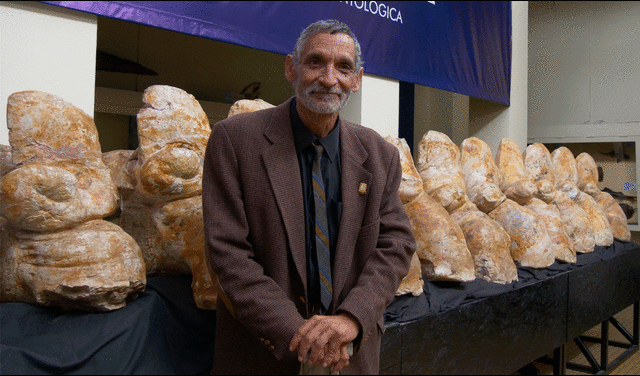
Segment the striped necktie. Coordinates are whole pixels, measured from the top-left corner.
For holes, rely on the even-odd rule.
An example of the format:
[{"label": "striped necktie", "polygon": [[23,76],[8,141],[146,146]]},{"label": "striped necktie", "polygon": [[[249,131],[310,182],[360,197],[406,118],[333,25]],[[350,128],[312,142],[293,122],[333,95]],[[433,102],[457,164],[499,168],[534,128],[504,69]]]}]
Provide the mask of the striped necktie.
[{"label": "striped necktie", "polygon": [[315,211],[315,240],[320,280],[321,300],[324,310],[326,313],[332,300],[332,287],[331,260],[329,244],[329,237],[328,226],[325,191],[321,168],[321,161],[324,149],[322,145],[313,143],[317,154],[314,160],[312,169]]}]

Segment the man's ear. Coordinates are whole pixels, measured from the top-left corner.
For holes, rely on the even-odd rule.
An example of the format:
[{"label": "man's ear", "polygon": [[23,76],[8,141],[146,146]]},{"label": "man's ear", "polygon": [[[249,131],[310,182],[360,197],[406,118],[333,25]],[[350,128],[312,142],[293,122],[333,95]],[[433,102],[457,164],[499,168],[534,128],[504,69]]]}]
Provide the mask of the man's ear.
[{"label": "man's ear", "polygon": [[295,68],[292,55],[288,54],[290,55],[285,56],[285,61],[284,59],[285,67],[285,78],[290,82],[294,82],[296,78],[295,69]]},{"label": "man's ear", "polygon": [[361,86],[363,74],[363,67],[361,67],[357,75],[356,76],[356,81],[352,89],[352,92],[356,92],[359,91]]}]

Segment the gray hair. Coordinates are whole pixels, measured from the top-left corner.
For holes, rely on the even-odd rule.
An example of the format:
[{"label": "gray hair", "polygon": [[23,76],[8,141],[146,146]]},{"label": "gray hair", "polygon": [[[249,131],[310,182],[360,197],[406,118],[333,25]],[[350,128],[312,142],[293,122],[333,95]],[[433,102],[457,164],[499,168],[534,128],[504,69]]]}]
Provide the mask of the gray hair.
[{"label": "gray hair", "polygon": [[337,20],[321,20],[311,24],[302,31],[296,42],[292,55],[294,63],[298,64],[300,61],[302,50],[309,39],[318,34],[323,33],[333,34],[342,33],[348,35],[354,41],[355,51],[355,66],[356,64],[355,74],[359,71],[364,62],[362,56],[361,47],[355,35],[351,30],[347,24]]}]

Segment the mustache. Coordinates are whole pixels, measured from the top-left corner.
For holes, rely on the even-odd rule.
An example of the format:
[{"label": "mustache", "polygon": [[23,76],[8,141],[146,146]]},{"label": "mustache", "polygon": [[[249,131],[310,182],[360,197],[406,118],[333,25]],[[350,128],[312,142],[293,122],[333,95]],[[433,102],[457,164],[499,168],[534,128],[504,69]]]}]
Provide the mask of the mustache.
[{"label": "mustache", "polygon": [[331,88],[327,88],[319,84],[316,83],[306,89],[306,93],[309,94],[333,94],[344,95],[345,93],[340,88],[335,86]]}]

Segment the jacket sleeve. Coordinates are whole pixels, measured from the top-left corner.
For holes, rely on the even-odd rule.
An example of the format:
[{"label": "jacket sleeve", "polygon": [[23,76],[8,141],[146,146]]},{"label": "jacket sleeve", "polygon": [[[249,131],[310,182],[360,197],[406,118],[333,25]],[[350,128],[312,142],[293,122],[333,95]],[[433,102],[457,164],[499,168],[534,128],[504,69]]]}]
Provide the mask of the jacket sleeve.
[{"label": "jacket sleeve", "polygon": [[[412,256],[415,251],[415,242],[408,217],[397,193],[401,179],[402,173],[398,151],[394,148],[391,162],[388,166],[386,183],[382,192],[379,209],[380,222],[362,228],[356,243],[356,252],[370,252],[355,286],[336,310],[336,312],[348,312],[356,318],[362,327],[362,331],[355,342],[357,349],[361,343],[367,341],[374,331],[379,330],[383,331],[383,317],[386,307],[390,304],[401,281],[407,274]],[[375,249],[361,249],[370,247]]]},{"label": "jacket sleeve", "polygon": [[252,183],[241,181],[237,155],[230,137],[223,123],[217,123],[213,126],[205,156],[203,178],[203,216],[205,232],[205,248],[207,259],[218,280],[218,304],[224,303],[235,318],[267,346],[277,359],[282,359],[289,351],[289,343],[296,331],[304,322],[296,307],[272,278],[266,276],[261,265],[254,260],[254,248],[248,240],[250,233],[242,190],[243,185]]}]

